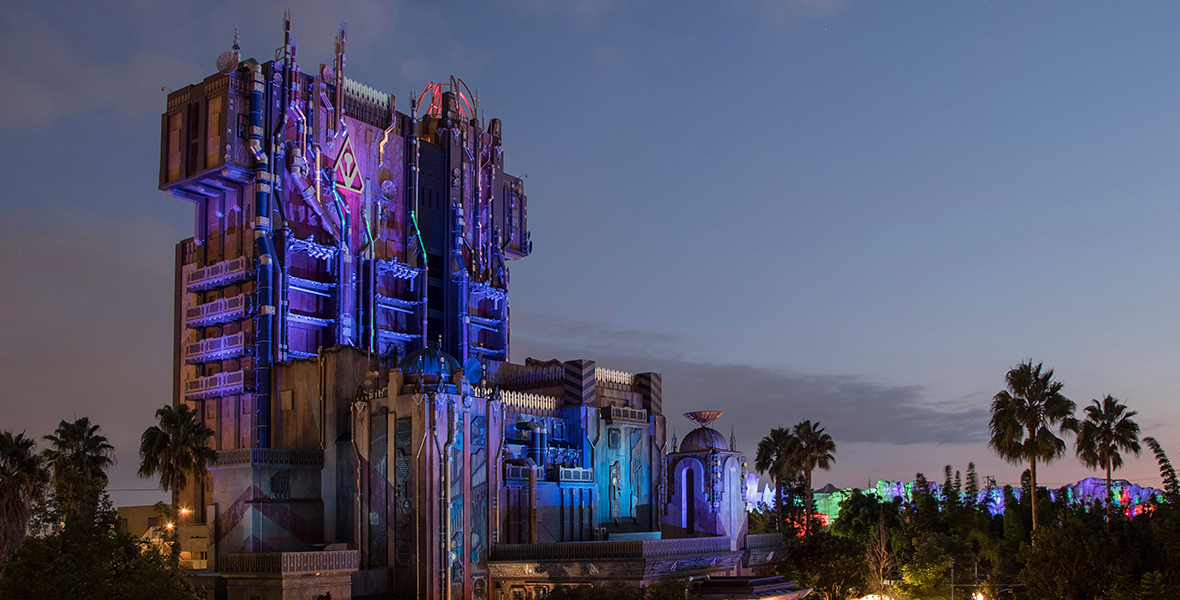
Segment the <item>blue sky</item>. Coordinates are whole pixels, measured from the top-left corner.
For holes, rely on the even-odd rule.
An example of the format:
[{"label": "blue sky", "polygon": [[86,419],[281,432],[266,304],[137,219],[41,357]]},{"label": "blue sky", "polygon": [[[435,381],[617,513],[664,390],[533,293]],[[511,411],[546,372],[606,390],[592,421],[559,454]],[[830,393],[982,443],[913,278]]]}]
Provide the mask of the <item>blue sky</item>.
[{"label": "blue sky", "polygon": [[[688,3],[600,0],[496,0],[465,2],[137,2],[16,4],[0,15],[0,202],[6,233],[0,240],[4,309],[0,311],[0,425],[41,436],[61,418],[89,415],[121,450],[113,488],[150,488],[134,479],[136,438],[170,395],[172,245],[191,234],[191,205],[157,191],[159,117],[167,88],[179,88],[208,74],[239,28],[244,55],[266,59],[281,42],[281,12],[290,6],[304,70],[329,61],[337,22],[349,20],[348,76],[395,95],[404,111],[411,92],[454,74],[478,90],[485,116],[503,118],[507,169],[525,176],[535,253],[512,267],[513,358],[592,358],[609,367],[664,371],[667,413],[713,408],[728,412],[716,426],[736,429],[746,452],[772,426],[819,418],[839,444],[836,467],[816,479],[851,486],[974,462],[1001,481],[1015,481],[1020,471],[995,459],[985,446],[986,408],[1008,368],[1029,356],[1053,367],[1078,405],[1108,393],[1128,400],[1144,429],[1173,453],[1180,449],[1180,335],[1177,221],[1180,216],[1180,44],[1175,35],[1180,7],[1172,3],[1022,2],[887,3],[850,0],[723,0]],[[1071,482],[1089,473],[1070,455],[1039,473],[1049,484]],[[1153,459],[1131,460],[1121,474],[1143,483],[1159,483]],[[138,502],[153,494],[122,494],[116,501]],[[689,422],[669,416],[682,436]]]}]

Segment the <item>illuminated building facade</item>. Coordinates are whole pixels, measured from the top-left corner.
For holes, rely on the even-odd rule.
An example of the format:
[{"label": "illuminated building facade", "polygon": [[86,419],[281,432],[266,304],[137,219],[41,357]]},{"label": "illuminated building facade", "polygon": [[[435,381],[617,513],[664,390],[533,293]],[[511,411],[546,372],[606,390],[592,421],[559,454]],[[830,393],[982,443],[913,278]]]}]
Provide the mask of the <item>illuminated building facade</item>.
[{"label": "illuminated building facade", "polygon": [[[532,252],[522,180],[505,173],[500,121],[477,118],[481,110],[460,80],[431,85],[401,113],[393,97],[345,77],[345,28],[338,34],[334,64],[303,72],[287,17],[284,42],[273,61],[238,60],[237,45],[218,60],[219,73],[170,94],[162,121],[160,188],[195,205],[194,236],[176,247],[175,403],[188,402],[213,430],[218,459],[207,487],[175,491],[179,505],[194,508],[188,524],[207,524],[209,572],[225,580],[228,598],[296,598],[390,591],[402,597],[464,599],[532,597],[558,585],[733,572],[765,563],[778,538],[748,539],[729,513],[725,524],[666,528],[668,483],[661,375],[604,370],[590,360],[509,363],[509,263]],[[595,563],[574,574],[543,569],[552,545],[591,553]],[[729,504],[740,503],[745,461],[730,461],[713,474]],[[637,557],[650,561],[647,570],[606,568]],[[710,533],[706,541],[662,539]]]}]

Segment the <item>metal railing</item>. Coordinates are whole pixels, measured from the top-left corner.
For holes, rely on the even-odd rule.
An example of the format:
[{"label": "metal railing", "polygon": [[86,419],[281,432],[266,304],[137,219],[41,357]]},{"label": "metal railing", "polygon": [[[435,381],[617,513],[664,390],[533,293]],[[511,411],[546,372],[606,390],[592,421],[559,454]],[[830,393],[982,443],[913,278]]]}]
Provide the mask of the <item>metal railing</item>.
[{"label": "metal railing", "polygon": [[359,550],[337,550],[333,551],[305,552],[237,553],[224,555],[219,561],[219,573],[232,575],[267,574],[296,575],[326,573],[345,573],[358,571],[359,561]]},{"label": "metal railing", "polygon": [[718,536],[660,540],[606,541],[498,545],[492,548],[492,561],[555,560],[591,560],[619,558],[638,558],[730,552],[732,548],[732,538]]},{"label": "metal railing", "polygon": [[627,386],[632,386],[635,382],[635,374],[623,371],[599,367],[596,367],[595,372],[596,381],[602,381]]},{"label": "metal railing", "polygon": [[746,534],[745,547],[750,549],[781,547],[783,544],[783,538],[782,533],[764,533],[760,534]]}]

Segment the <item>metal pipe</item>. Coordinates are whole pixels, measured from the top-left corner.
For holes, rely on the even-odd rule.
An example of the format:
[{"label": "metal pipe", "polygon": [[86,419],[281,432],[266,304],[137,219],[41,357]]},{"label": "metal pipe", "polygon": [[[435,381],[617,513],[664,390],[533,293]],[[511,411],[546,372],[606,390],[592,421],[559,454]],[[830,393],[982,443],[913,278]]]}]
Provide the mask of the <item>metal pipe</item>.
[{"label": "metal pipe", "polygon": [[326,417],[325,413],[326,405],[326,375],[327,367],[323,354],[322,347],[317,347],[317,354],[319,381],[318,399],[319,409],[319,446],[321,451],[325,449],[326,427]]},{"label": "metal pipe", "polygon": [[[415,538],[414,543],[417,547],[421,540],[420,534],[422,515],[421,497],[425,470],[420,460],[422,451],[426,446],[427,438],[433,431],[433,423],[430,406],[433,402],[427,395],[423,395],[415,401],[422,408],[424,428],[423,437],[415,454],[415,501],[414,505],[415,515]],[[422,569],[422,552],[415,552],[415,559],[418,563],[415,569],[415,591],[417,600],[421,600],[421,588],[420,577]],[[425,404],[421,400],[426,400]]]},{"label": "metal pipe", "polygon": [[[503,418],[504,409],[503,404],[497,401],[492,398],[493,402],[498,410],[498,416],[499,436],[501,440],[493,464],[495,471],[495,485],[488,490],[495,494],[493,505],[493,526],[491,538],[491,546],[499,544],[500,522],[499,516],[500,500],[499,496],[500,480],[503,474],[502,457],[504,447],[504,416]],[[489,408],[492,408],[492,404],[489,404]],[[491,395],[495,396],[494,390]]]},{"label": "metal pipe", "polygon": [[342,21],[340,27],[338,40],[336,50],[336,63],[335,78],[336,80],[335,99],[337,123],[336,128],[338,134],[343,128],[344,108],[344,95],[345,46],[347,30],[346,21]]},{"label": "metal pipe", "polygon": [[462,278],[460,282],[459,306],[460,339],[458,340],[460,353],[460,361],[465,364],[469,357],[470,311],[470,294],[469,290],[470,272],[469,266],[462,256],[462,245],[466,243],[465,234],[466,203],[465,188],[467,181],[466,169],[467,149],[467,127],[461,123],[459,128],[461,145],[460,160],[459,211],[457,218],[455,233],[456,237],[455,252]]},{"label": "metal pipe", "polygon": [[444,470],[442,479],[444,488],[443,493],[443,512],[441,519],[443,530],[444,551],[443,555],[444,565],[444,599],[451,600],[451,591],[452,563],[451,506],[452,468],[455,438],[455,432],[458,413],[452,403],[448,401],[448,436],[446,445],[444,449]]},{"label": "metal pipe", "polygon": [[255,447],[269,448],[271,443],[270,419],[271,371],[273,360],[273,320],[275,312],[272,282],[273,276],[270,207],[271,177],[266,153],[262,151],[262,118],[263,92],[269,90],[266,81],[262,74],[261,65],[254,63],[249,68],[252,78],[249,96],[249,114],[251,127],[248,140],[248,144],[254,157],[255,179],[255,216],[254,231],[257,262],[255,295],[257,308],[255,334],[255,418],[252,427]]},{"label": "metal pipe", "polygon": [[[286,362],[288,346],[287,317],[289,309],[289,265],[290,245],[285,213],[283,216],[283,251],[281,255],[279,296],[277,322],[279,343],[277,355],[280,362]],[[293,64],[294,52],[291,33],[290,10],[284,13],[283,85],[280,91],[280,101],[279,106],[285,109],[295,104],[296,96],[294,87]],[[284,109],[284,118],[274,136],[281,141],[285,136],[285,126],[291,114]],[[286,161],[276,160],[271,173],[280,166],[286,167]],[[277,197],[276,202],[282,211],[282,199]],[[276,145],[281,149],[284,145]]]},{"label": "metal pipe", "polygon": [[538,474],[537,473],[537,465],[529,458],[529,543],[534,544],[538,543],[537,520],[537,498],[536,500]]},{"label": "metal pipe", "polygon": [[428,344],[428,333],[427,328],[429,311],[428,306],[428,259],[418,222],[420,194],[419,184],[420,180],[420,144],[417,115],[417,101],[412,99],[411,114],[411,135],[413,142],[413,161],[411,165],[414,176],[414,208],[411,214],[411,220],[418,240],[422,258],[421,267],[422,282],[421,287],[421,300],[422,312],[421,325],[422,347],[426,348]]}]

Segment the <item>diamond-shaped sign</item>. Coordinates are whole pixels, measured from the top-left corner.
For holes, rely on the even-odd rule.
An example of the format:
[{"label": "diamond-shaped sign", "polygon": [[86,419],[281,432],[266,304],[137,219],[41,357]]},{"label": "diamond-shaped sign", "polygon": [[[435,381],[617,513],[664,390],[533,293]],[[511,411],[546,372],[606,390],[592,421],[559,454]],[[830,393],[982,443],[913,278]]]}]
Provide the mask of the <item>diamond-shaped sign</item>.
[{"label": "diamond-shaped sign", "polygon": [[342,190],[363,194],[364,186],[356,156],[350,137],[346,134],[336,162],[336,186]]}]

